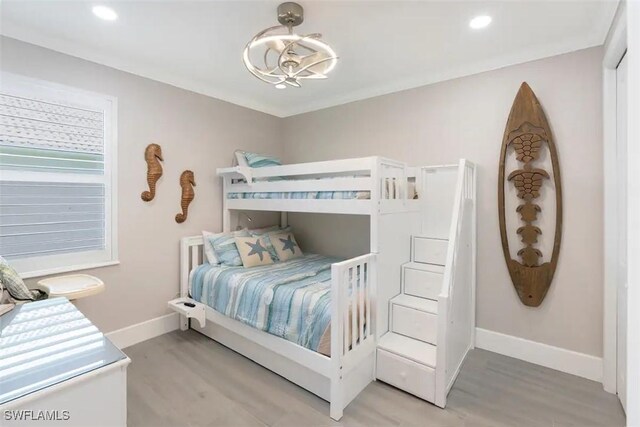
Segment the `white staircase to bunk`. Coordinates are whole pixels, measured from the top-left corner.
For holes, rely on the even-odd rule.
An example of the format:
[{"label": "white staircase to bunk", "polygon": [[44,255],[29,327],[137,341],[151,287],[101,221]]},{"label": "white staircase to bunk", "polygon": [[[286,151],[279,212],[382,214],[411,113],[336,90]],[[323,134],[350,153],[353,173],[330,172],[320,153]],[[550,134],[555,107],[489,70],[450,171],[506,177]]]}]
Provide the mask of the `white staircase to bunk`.
[{"label": "white staircase to bunk", "polygon": [[[454,382],[468,350],[473,347],[475,323],[475,187],[474,170],[463,162],[457,170],[436,170],[441,176],[432,176],[425,181],[425,194],[440,188],[456,189],[455,195],[449,195],[451,203],[442,208],[442,201],[447,195],[441,195],[437,199],[440,204],[440,212],[426,210],[432,217],[425,220],[422,229],[424,234],[411,236],[411,260],[402,265],[400,293],[389,301],[389,330],[379,340],[377,347],[377,360],[376,375],[378,379],[435,404],[441,407],[445,407],[447,394]],[[442,221],[442,214],[449,211],[448,221]],[[440,185],[447,181],[455,180],[456,185]]]}]

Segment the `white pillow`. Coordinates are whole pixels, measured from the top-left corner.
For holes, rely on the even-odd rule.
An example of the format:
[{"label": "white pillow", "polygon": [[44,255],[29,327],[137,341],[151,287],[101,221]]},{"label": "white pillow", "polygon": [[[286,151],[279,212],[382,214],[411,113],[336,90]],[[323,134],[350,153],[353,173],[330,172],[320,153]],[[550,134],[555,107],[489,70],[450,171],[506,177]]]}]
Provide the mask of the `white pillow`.
[{"label": "white pillow", "polygon": [[215,251],[211,242],[207,237],[214,235],[219,233],[214,233],[206,231],[202,231],[202,233],[204,244],[204,253],[207,260],[209,264],[216,265],[220,263],[216,255]]}]

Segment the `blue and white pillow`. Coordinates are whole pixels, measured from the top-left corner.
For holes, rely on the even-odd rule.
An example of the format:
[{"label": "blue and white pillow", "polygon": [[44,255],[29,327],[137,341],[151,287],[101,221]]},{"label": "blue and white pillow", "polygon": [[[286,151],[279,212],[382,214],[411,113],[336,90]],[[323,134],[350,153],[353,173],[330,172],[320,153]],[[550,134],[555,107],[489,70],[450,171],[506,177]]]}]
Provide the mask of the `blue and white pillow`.
[{"label": "blue and white pillow", "polygon": [[249,233],[254,237],[263,237],[263,243],[265,244],[266,248],[274,261],[280,260],[275,249],[271,240],[271,235],[280,233],[285,232],[291,232],[292,230],[290,226],[280,228],[280,226],[275,225],[273,226],[259,229],[249,230]]},{"label": "blue and white pillow", "polygon": [[248,152],[244,152],[245,158],[249,167],[256,168],[266,167],[273,166],[278,166],[282,164],[279,158],[271,156]]},{"label": "blue and white pillow", "polygon": [[242,260],[238,251],[235,240],[235,237],[250,237],[249,232],[245,229],[229,233],[221,233],[207,236],[208,240],[214,249],[217,260],[221,264],[229,266],[242,266]]},{"label": "blue and white pillow", "polygon": [[215,236],[218,234],[207,231],[202,231],[203,241],[204,254],[206,259],[208,263],[212,265],[216,265],[220,263],[216,255],[215,251],[211,242],[209,238],[211,236]]}]

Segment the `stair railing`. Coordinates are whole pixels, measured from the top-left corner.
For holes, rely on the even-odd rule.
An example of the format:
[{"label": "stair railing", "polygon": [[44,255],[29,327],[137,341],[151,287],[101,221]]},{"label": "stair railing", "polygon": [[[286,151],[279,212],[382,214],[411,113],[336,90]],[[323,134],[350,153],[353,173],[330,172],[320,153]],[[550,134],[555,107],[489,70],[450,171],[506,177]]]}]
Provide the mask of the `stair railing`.
[{"label": "stair railing", "polygon": [[436,388],[435,405],[445,407],[447,393],[451,387],[468,349],[473,347],[475,324],[475,213],[476,175],[475,166],[469,161],[463,159],[459,162],[455,193],[442,288],[438,298],[438,340],[436,354]]}]

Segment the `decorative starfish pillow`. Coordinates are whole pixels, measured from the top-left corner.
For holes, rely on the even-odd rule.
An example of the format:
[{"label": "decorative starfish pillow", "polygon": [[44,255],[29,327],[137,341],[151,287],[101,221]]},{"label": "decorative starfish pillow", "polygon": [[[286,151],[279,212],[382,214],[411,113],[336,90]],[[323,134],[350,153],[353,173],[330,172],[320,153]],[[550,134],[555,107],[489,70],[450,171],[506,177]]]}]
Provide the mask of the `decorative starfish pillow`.
[{"label": "decorative starfish pillow", "polygon": [[258,237],[259,236],[263,238],[265,245],[271,256],[274,261],[278,261],[279,259],[278,255],[271,241],[270,235],[286,232],[291,232],[292,230],[290,226],[282,228],[277,225],[263,228],[249,230],[250,235],[254,237]]},{"label": "decorative starfish pillow", "polygon": [[235,241],[242,260],[242,264],[247,268],[256,266],[273,264],[273,260],[267,248],[265,240],[261,237],[236,237]]},{"label": "decorative starfish pillow", "polygon": [[272,243],[276,251],[280,261],[284,261],[295,258],[302,257],[303,254],[292,232],[284,232],[282,233],[274,233],[269,236]]}]

